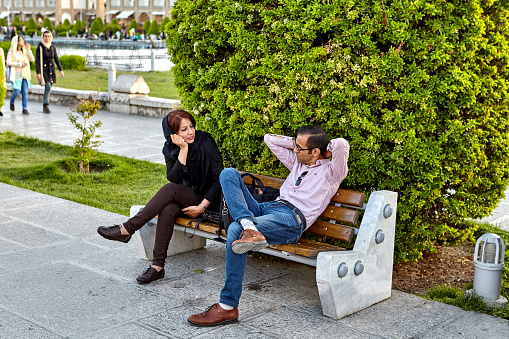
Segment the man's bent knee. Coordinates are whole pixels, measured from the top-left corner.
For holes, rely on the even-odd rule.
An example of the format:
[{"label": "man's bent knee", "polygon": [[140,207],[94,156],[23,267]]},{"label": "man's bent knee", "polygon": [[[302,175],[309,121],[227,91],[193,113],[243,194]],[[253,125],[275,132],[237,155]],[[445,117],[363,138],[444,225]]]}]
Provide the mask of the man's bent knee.
[{"label": "man's bent knee", "polygon": [[226,168],[221,171],[219,179],[220,179],[220,182],[233,178],[238,178],[240,174],[239,173],[236,168]]}]

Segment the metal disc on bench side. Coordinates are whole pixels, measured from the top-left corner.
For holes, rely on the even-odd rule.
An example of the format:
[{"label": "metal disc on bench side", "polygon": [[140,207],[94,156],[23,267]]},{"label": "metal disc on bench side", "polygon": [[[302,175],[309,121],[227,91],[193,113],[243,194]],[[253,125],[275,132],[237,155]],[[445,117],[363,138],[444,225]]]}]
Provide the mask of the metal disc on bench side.
[{"label": "metal disc on bench side", "polygon": [[342,278],[346,276],[348,272],[348,268],[345,262],[342,262],[339,266],[337,271],[339,279],[340,278]]}]

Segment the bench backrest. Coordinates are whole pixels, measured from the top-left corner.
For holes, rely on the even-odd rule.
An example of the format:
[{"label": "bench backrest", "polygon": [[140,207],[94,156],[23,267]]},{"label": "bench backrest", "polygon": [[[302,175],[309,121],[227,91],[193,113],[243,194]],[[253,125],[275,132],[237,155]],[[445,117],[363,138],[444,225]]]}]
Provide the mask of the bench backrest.
[{"label": "bench backrest", "polygon": [[[355,227],[359,221],[360,213],[365,207],[365,193],[342,189],[340,188],[331,200],[331,203],[321,215],[320,218],[306,231],[331,238],[351,242],[355,233]],[[284,179],[277,178],[253,173],[251,173],[260,179],[265,186],[270,186],[276,188],[280,188],[284,182]],[[247,176],[242,179],[246,184],[251,185],[253,180]]]}]

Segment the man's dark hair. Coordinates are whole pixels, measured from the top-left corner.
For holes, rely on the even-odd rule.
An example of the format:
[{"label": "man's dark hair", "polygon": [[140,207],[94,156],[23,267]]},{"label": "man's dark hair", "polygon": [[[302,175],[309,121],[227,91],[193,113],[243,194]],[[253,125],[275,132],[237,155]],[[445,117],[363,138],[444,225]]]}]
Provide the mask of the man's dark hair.
[{"label": "man's dark hair", "polygon": [[327,134],[321,126],[313,126],[309,125],[307,126],[303,126],[298,129],[297,134],[302,136],[306,135],[308,136],[306,148],[312,148],[310,149],[318,148],[322,156],[325,156],[329,142],[329,139]]}]

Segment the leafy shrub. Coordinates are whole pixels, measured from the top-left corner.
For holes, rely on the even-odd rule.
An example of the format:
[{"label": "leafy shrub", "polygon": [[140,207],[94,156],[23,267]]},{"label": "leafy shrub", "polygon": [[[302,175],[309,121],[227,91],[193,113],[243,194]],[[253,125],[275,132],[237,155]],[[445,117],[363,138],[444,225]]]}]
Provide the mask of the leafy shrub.
[{"label": "leafy shrub", "polygon": [[104,25],[102,19],[99,17],[93,21],[91,25],[90,32],[92,34],[98,34],[102,32],[104,32]]},{"label": "leafy shrub", "polygon": [[86,60],[84,57],[76,55],[64,55],[60,57],[59,58],[60,62],[64,70],[73,70],[84,71],[86,66]]},{"label": "leafy shrub", "polygon": [[0,18],[0,26],[2,27],[6,27],[8,26],[6,20],[4,18]]},{"label": "leafy shrub", "polygon": [[51,22],[49,18],[45,18],[42,23],[41,27],[44,28],[45,28],[51,31],[52,32],[54,31],[54,27]]},{"label": "leafy shrub", "polygon": [[[71,29],[71,25],[69,20],[67,19],[65,19],[63,23],[59,25],[56,26],[55,29],[59,35],[65,36],[67,32]],[[64,33],[65,34],[60,34],[60,33]]]},{"label": "leafy shrub", "polygon": [[150,28],[151,24],[150,20],[146,20],[143,26],[143,28],[144,32],[148,32]]},{"label": "leafy shrub", "polygon": [[22,23],[19,17],[20,16],[15,16],[15,17],[11,25],[17,27],[17,28],[19,31],[22,25]]},{"label": "leafy shrub", "polygon": [[167,24],[170,20],[168,17],[164,17],[161,24],[160,29],[161,32],[164,32]]},{"label": "leafy shrub", "polygon": [[492,0],[421,1],[399,0],[390,2],[334,0],[328,1],[294,0],[281,1],[179,0],[172,12],[172,19],[167,27],[167,45],[174,67],[175,84],[180,90],[184,105],[195,114],[200,127],[214,135],[228,164],[246,170],[284,176],[287,172],[262,142],[264,133],[294,135],[298,127],[307,124],[321,124],[332,137],[345,137],[350,143],[349,174],[342,186],[365,191],[390,189],[399,193],[395,256],[399,260],[419,259],[423,251],[433,250],[434,243],[450,237],[461,239],[471,237],[473,230],[462,227],[464,218],[480,218],[489,214],[499,202],[508,184],[509,170],[508,68],[509,2]]},{"label": "leafy shrub", "polygon": [[121,31],[122,29],[122,28],[118,23],[117,21],[113,21],[105,27],[105,31],[107,31],[109,30],[111,35],[114,35],[117,31]]},{"label": "leafy shrub", "polygon": [[131,30],[131,28],[135,28],[135,30],[139,28],[139,26],[137,22],[135,22],[137,21],[133,19],[128,27],[128,30]]},{"label": "leafy shrub", "polygon": [[75,24],[72,27],[70,35],[77,36],[79,31],[81,31],[85,26],[86,28],[86,24],[83,23],[83,21],[77,20]]},{"label": "leafy shrub", "polygon": [[29,18],[27,22],[26,23],[26,34],[30,35],[36,31],[38,26],[33,18]]},{"label": "leafy shrub", "polygon": [[158,35],[159,33],[159,26],[157,22],[158,21],[154,19],[151,24],[149,30],[147,31],[147,35]]}]

